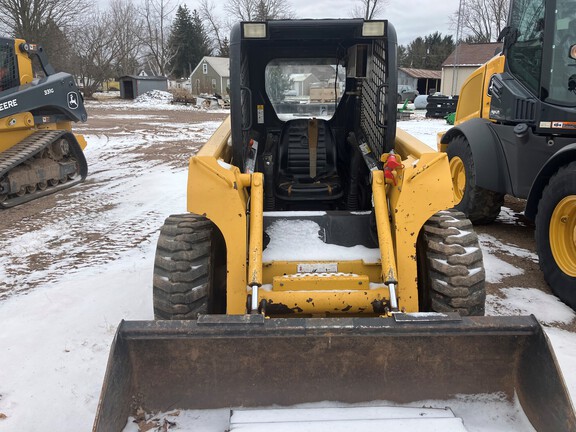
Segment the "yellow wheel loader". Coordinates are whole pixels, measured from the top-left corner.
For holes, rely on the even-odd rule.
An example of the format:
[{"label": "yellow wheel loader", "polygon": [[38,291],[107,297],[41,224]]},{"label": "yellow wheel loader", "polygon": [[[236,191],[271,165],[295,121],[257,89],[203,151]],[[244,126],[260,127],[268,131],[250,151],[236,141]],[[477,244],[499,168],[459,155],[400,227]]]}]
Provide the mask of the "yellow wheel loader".
[{"label": "yellow wheel loader", "polygon": [[[574,412],[551,348],[534,317],[484,317],[485,287],[482,254],[470,222],[461,213],[454,211],[448,158],[396,128],[396,33],[389,21],[344,20],[288,20],[238,23],[230,37],[231,115],[190,161],[188,183],[188,213],[169,217],[161,229],[154,266],[153,291],[155,322],[121,322],[111,352],[94,431],[120,431],[136,408],[149,412],[190,409],[284,406],[311,402],[368,403],[375,400],[398,404],[430,399],[445,400],[461,395],[498,394],[510,401],[518,399],[528,419],[538,431],[575,430]],[[311,87],[333,88],[331,101],[310,100]]]},{"label": "yellow wheel loader", "polygon": [[[41,46],[27,43],[20,39],[8,39],[0,38],[0,209],[11,207],[71,186],[83,180],[87,174],[87,165],[83,152],[86,142],[83,136],[71,132],[72,122],[86,121],[87,116],[81,95],[72,76],[62,72],[56,73]],[[33,66],[33,58],[37,58],[42,70],[43,78],[37,78]]]},{"label": "yellow wheel loader", "polygon": [[441,139],[440,149],[448,153],[454,186],[456,208],[464,212],[473,223],[481,224],[493,222],[498,215],[506,194],[526,200],[525,216],[536,224],[536,243],[540,266],[551,289],[563,301],[576,310],[576,3],[571,0],[513,0],[510,4],[510,14],[507,26],[499,37],[504,41],[503,51],[473,73],[463,85],[458,101],[455,124]]}]

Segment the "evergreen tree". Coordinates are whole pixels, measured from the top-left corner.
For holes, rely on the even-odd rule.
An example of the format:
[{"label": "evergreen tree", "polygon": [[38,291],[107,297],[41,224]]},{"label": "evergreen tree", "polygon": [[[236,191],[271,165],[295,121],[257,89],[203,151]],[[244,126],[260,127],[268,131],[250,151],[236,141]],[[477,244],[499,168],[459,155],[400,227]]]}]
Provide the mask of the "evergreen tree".
[{"label": "evergreen tree", "polygon": [[290,89],[292,83],[288,75],[286,75],[281,67],[277,65],[269,65],[266,69],[266,76],[265,81],[267,94],[273,103],[281,102],[285,96],[285,91]]},{"label": "evergreen tree", "polygon": [[222,42],[218,52],[218,57],[229,57],[229,42],[227,37],[225,37]]},{"label": "evergreen tree", "polygon": [[210,53],[208,36],[207,35],[199,15],[195,9],[192,15],[186,5],[181,5],[178,8],[170,36],[170,48],[176,53],[172,61],[173,73],[174,77],[188,77],[192,71],[204,56]]},{"label": "evergreen tree", "polygon": [[428,47],[427,58],[427,69],[440,70],[442,64],[455,48],[455,44],[451,35],[449,35],[442,37],[441,33],[436,32],[425,37],[425,43]]},{"label": "evergreen tree", "polygon": [[172,60],[172,65],[173,75],[178,78],[187,76],[189,72],[188,61],[191,50],[191,42],[193,38],[192,33],[192,18],[186,5],[179,5],[173,24],[169,40],[169,44],[173,52],[176,53]]},{"label": "evergreen tree", "polygon": [[451,36],[442,36],[438,31],[423,38],[419,37],[415,39],[405,47],[401,45],[398,50],[398,64],[403,67],[426,69],[435,70],[440,70],[441,65],[454,49],[455,45]]},{"label": "evergreen tree", "polygon": [[197,10],[193,10],[192,21],[193,41],[192,46],[193,50],[190,57],[191,67],[191,71],[199,62],[203,57],[211,54],[211,42],[199,14]]}]

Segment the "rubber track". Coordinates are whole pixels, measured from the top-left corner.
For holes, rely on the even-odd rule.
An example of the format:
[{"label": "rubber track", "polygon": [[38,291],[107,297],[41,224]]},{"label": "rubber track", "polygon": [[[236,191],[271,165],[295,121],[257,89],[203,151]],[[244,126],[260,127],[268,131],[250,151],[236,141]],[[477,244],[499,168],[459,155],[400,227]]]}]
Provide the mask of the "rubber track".
[{"label": "rubber track", "polygon": [[[65,130],[41,130],[32,134],[14,146],[0,154],[0,179],[12,169],[33,157],[52,143],[65,135],[69,135],[73,138],[73,134]],[[87,174],[87,164],[82,151],[75,139],[69,141],[69,146],[79,165],[80,178],[55,186],[49,187],[45,190],[26,194],[20,197],[8,199],[0,204],[0,208],[9,208],[14,206],[55,192],[69,187],[84,180]]]},{"label": "rubber track", "polygon": [[0,154],[0,177],[6,174],[10,169],[14,168],[23,162],[29,159],[38,153],[65,133],[65,131],[59,130],[55,131],[52,130],[48,131],[39,131],[34,133],[23,140],[19,143],[4,152]]}]

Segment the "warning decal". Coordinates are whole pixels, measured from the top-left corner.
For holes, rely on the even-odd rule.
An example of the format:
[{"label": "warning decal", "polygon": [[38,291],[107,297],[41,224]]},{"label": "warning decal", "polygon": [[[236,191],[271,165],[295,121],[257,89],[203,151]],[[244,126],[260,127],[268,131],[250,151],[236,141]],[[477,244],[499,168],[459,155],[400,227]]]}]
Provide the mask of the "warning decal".
[{"label": "warning decal", "polygon": [[576,130],[576,122],[569,122],[553,121],[552,124],[552,128],[561,129],[567,129]]}]

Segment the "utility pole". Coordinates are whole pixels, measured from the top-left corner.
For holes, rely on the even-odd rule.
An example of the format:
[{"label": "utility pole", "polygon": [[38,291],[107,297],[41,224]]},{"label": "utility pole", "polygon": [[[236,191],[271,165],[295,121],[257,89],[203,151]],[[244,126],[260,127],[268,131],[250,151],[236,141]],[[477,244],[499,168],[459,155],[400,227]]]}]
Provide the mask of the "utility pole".
[{"label": "utility pole", "polygon": [[454,61],[453,69],[452,90],[452,96],[454,96],[458,90],[457,86],[458,78],[458,68],[459,50],[461,34],[461,22],[463,10],[463,0],[459,0],[459,6],[457,23],[456,36],[456,43]]}]

